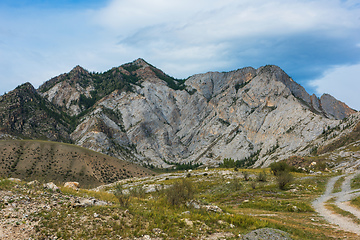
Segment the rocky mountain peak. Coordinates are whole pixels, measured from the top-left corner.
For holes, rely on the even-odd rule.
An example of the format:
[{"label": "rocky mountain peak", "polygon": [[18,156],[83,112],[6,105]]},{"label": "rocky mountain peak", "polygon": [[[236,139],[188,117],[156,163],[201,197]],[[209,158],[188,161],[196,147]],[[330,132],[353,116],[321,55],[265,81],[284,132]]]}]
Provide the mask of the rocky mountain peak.
[{"label": "rocky mountain peak", "polygon": [[35,96],[37,93],[35,89],[31,83],[27,82],[25,83],[20,85],[13,90],[6,94],[2,96],[2,99],[7,99],[7,101],[12,102],[32,101],[32,100]]},{"label": "rocky mountain peak", "polygon": [[139,58],[134,61],[132,63],[138,66],[145,67],[150,66],[144,59],[140,58]]},{"label": "rocky mountain peak", "polygon": [[343,119],[356,112],[358,112],[357,111],[350,108],[344,103],[338,100],[329,94],[324,94],[320,97],[320,101],[321,107],[328,115],[328,117],[333,117],[336,119]]},{"label": "rocky mountain peak", "polygon": [[58,109],[45,99],[40,96],[33,86],[29,83],[26,83],[19,86],[14,90],[0,97],[0,133],[12,134],[16,136],[20,136],[28,138],[43,138],[60,141],[69,141],[68,124]]},{"label": "rocky mountain peak", "polygon": [[25,89],[35,92],[35,90],[33,86],[30,82],[26,82],[26,83],[20,85],[15,89]]},{"label": "rocky mountain peak", "polygon": [[79,65],[75,66],[69,73],[70,74],[75,74],[79,73],[84,74],[88,74],[88,71],[83,68]]},{"label": "rocky mountain peak", "polygon": [[[111,69],[103,73],[90,73],[78,65],[68,73],[60,75],[43,84],[39,89],[41,95],[36,95],[43,109],[44,104],[62,116],[73,116],[70,129],[64,121],[58,129],[64,129],[65,138],[70,136],[72,141],[78,145],[122,159],[159,166],[168,166],[169,162],[184,163],[202,163],[214,166],[225,158],[230,158],[241,161],[244,166],[265,166],[273,161],[282,159],[303,149],[312,149],[308,145],[322,134],[328,127],[332,128],[338,124],[339,120],[352,114],[353,110],[329,95],[325,95],[319,98],[314,95],[310,96],[303,87],[294,81],[279,66],[269,65],[256,69],[248,67],[228,72],[211,72],[193,75],[186,80],[175,79],[140,58],[134,61]],[[44,111],[38,113],[44,123],[48,112]],[[25,115],[26,123],[30,117],[32,123],[38,120]],[[21,128],[17,129],[17,133],[27,136],[30,132],[23,134]],[[49,135],[48,139],[59,139]],[[13,107],[23,111],[20,106]]]}]

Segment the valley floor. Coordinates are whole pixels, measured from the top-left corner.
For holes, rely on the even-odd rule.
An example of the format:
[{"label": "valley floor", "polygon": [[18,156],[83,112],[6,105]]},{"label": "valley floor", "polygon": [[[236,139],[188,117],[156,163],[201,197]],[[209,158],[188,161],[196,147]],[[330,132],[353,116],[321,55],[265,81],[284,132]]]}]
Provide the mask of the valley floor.
[{"label": "valley floor", "polygon": [[[359,206],[348,204],[349,198],[360,192],[357,188],[360,182],[354,183],[354,179],[360,179],[359,172],[345,175],[336,175],[328,173],[316,174],[293,173],[294,181],[284,190],[280,190],[273,175],[268,170],[258,169],[247,169],[235,171],[231,169],[213,169],[188,172],[165,173],[150,177],[126,179],[113,184],[105,185],[93,190],[60,188],[60,192],[44,189],[41,183],[31,184],[0,179],[0,239],[149,239],[257,239],[253,236],[272,236],[277,239],[359,239],[358,231],[360,222],[358,214],[360,210]],[[171,204],[169,199],[172,187],[180,183],[178,193],[183,191],[181,183],[189,184],[193,193],[192,200]]]}]

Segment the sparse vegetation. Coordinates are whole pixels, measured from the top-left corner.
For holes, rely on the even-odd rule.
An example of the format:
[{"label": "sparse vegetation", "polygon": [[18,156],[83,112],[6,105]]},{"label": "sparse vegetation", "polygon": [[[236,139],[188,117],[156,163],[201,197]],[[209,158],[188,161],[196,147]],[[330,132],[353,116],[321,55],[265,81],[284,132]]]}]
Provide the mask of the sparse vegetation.
[{"label": "sparse vegetation", "polygon": [[250,173],[247,171],[242,171],[242,176],[243,174],[244,181],[249,181],[250,179]]},{"label": "sparse vegetation", "polygon": [[120,206],[124,207],[128,207],[130,199],[130,194],[128,193],[124,193],[124,192],[123,188],[121,184],[116,184],[114,188],[114,196],[117,198],[120,205]]},{"label": "sparse vegetation", "polygon": [[267,175],[265,171],[266,170],[263,171],[259,173],[258,173],[257,177],[257,181],[262,182],[266,182],[267,180]]},{"label": "sparse vegetation", "polygon": [[289,165],[284,161],[280,161],[278,162],[274,162],[270,164],[270,166],[271,172],[275,175],[273,176],[278,176],[284,172],[288,172],[290,169]]},{"label": "sparse vegetation", "polygon": [[9,140],[5,141],[0,141],[0,147],[2,150],[0,157],[3,161],[0,160],[0,176],[18,178],[28,181],[34,180],[62,182],[77,180],[83,188],[94,187],[104,183],[109,183],[133,176],[144,176],[156,174],[154,172],[139,166],[77,146],[68,144],[44,141],[32,140]]},{"label": "sparse vegetation", "polygon": [[334,193],[341,192],[341,187],[343,182],[345,178],[344,176],[342,177],[341,177],[335,182],[334,187],[332,192]]},{"label": "sparse vegetation", "polygon": [[351,188],[354,189],[360,189],[360,174],[357,175],[357,176],[352,179],[351,184]]},{"label": "sparse vegetation", "polygon": [[277,176],[277,181],[278,185],[281,190],[286,190],[287,186],[293,181],[293,175],[288,172],[283,172]]},{"label": "sparse vegetation", "polygon": [[171,205],[180,205],[193,198],[194,194],[194,187],[192,181],[187,179],[182,179],[181,181],[177,181],[171,186],[166,190],[166,194],[167,200]]},{"label": "sparse vegetation", "polygon": [[[228,233],[230,239],[255,229],[266,227],[280,229],[289,233],[293,239],[328,239],[332,237],[344,236],[344,232],[330,231],[327,224],[319,225],[310,220],[314,215],[310,202],[325,190],[326,177],[320,176],[313,176],[309,179],[305,173],[295,173],[294,183],[291,187],[296,188],[297,192],[279,191],[275,176],[267,175],[266,181],[260,184],[257,180],[259,175],[265,172],[260,169],[252,169],[233,171],[214,169],[209,171],[204,175],[202,170],[192,170],[190,178],[184,178],[184,172],[168,173],[162,177],[156,177],[152,180],[131,179],[123,181],[117,185],[105,189],[111,192],[84,190],[76,191],[71,189],[61,188],[61,193],[56,193],[58,201],[54,208],[39,211],[30,218],[40,221],[31,238],[48,238],[53,235],[64,239],[77,238],[81,239],[102,238],[132,238],[148,235],[152,238],[159,237],[166,239],[179,239],[208,238],[212,234]],[[69,207],[66,199],[72,196],[90,197],[111,202],[111,205],[77,208]],[[0,186],[4,185],[15,191],[27,194],[28,188],[23,183],[16,183],[0,181]],[[213,212],[195,208],[186,205],[191,199],[202,206],[218,206],[224,212]],[[145,194],[145,188],[150,184],[156,184],[155,191]],[[42,195],[41,199],[54,201],[50,192]],[[254,181],[247,181],[242,177],[245,172],[252,177]],[[21,187],[14,188],[16,184]]]}]

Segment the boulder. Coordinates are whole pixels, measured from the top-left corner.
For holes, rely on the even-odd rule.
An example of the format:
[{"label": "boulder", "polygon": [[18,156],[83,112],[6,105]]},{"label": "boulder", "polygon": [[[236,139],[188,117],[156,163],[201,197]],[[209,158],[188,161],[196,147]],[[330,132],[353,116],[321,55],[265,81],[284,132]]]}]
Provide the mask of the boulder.
[{"label": "boulder", "polygon": [[19,183],[21,182],[21,179],[17,178],[8,178],[9,181],[11,181]]},{"label": "boulder", "polygon": [[271,240],[291,240],[291,239],[288,233],[285,232],[277,229],[267,228],[261,228],[263,229],[258,229],[251,232],[241,237],[240,238],[240,239],[245,240],[260,240],[264,239]]},{"label": "boulder", "polygon": [[36,180],[30,182],[28,182],[27,185],[30,186],[36,186],[40,185],[40,182]]},{"label": "boulder", "polygon": [[78,190],[80,185],[78,182],[66,182],[64,185],[64,187],[69,188],[76,190]]},{"label": "boulder", "polygon": [[73,207],[80,207],[97,206],[101,206],[108,205],[108,203],[104,201],[98,200],[93,198],[87,199],[89,198],[79,198],[78,200],[77,198],[73,204]]},{"label": "boulder", "polygon": [[58,188],[53,182],[48,182],[50,183],[43,184],[43,186],[46,190],[47,189],[51,190],[55,192],[55,191],[60,192],[59,186]]}]

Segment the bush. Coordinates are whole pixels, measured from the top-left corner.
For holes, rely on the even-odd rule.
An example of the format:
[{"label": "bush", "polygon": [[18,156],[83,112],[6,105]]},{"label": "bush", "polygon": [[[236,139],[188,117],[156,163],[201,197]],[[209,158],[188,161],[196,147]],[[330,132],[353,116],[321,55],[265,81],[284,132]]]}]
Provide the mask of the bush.
[{"label": "bush", "polygon": [[139,198],[145,198],[146,193],[144,187],[142,186],[136,186],[132,188],[131,187],[130,192],[129,190],[131,196]]},{"label": "bush", "polygon": [[281,171],[283,172],[279,172],[281,173],[277,175],[277,180],[276,178],[279,187],[281,190],[285,190],[288,184],[292,182],[293,181],[293,177],[290,173],[286,171]]},{"label": "bush", "polygon": [[245,181],[249,181],[250,180],[250,176],[249,172],[245,171],[243,171],[242,174],[244,178]]},{"label": "bush", "polygon": [[194,189],[193,184],[189,179],[183,179],[180,181],[175,182],[172,186],[168,188],[166,192],[166,196],[168,201],[171,205],[179,205],[193,198],[194,193]]},{"label": "bush", "polygon": [[263,171],[259,173],[257,177],[257,181],[262,182],[266,182],[267,180],[267,176],[265,171]]},{"label": "bush", "polygon": [[229,184],[230,189],[234,191],[236,191],[241,190],[243,185],[241,183],[239,180],[239,179],[234,178],[233,180],[232,178]]},{"label": "bush", "polygon": [[273,176],[277,176],[279,175],[283,172],[288,172],[290,169],[288,164],[284,161],[279,161],[281,162],[274,162],[270,164],[270,166],[271,172],[275,175]]},{"label": "bush", "polygon": [[116,184],[115,187],[114,194],[117,199],[118,199],[119,203],[122,207],[127,207],[130,201],[129,201],[130,199],[130,195],[123,192],[123,189],[121,184]]}]

